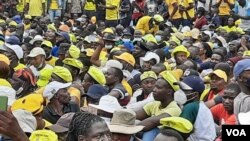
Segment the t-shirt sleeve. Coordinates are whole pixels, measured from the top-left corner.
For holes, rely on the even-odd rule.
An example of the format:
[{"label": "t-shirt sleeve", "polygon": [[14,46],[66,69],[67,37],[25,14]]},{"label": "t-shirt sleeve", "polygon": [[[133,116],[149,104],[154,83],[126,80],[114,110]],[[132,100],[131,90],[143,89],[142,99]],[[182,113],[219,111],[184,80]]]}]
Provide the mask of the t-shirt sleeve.
[{"label": "t-shirt sleeve", "polygon": [[219,117],[220,113],[221,115],[220,105],[217,105],[215,106],[210,109],[214,119],[216,121],[220,120]]},{"label": "t-shirt sleeve", "polygon": [[188,0],[188,2],[187,0],[188,4],[193,3],[195,2],[192,0]]},{"label": "t-shirt sleeve", "polygon": [[192,103],[185,105],[180,116],[181,117],[182,117],[188,120],[193,124],[195,123],[196,118],[198,114],[199,107],[199,103]]},{"label": "t-shirt sleeve", "polygon": [[43,0],[42,1],[42,3],[45,3],[47,1]]},{"label": "t-shirt sleeve", "polygon": [[126,95],[127,92],[124,87],[120,84],[121,85],[117,85],[110,91],[117,91],[120,95],[120,99],[124,99]]},{"label": "t-shirt sleeve", "polygon": [[143,107],[143,108],[147,115],[150,116],[152,115],[153,104],[155,103],[152,102],[147,104]]}]

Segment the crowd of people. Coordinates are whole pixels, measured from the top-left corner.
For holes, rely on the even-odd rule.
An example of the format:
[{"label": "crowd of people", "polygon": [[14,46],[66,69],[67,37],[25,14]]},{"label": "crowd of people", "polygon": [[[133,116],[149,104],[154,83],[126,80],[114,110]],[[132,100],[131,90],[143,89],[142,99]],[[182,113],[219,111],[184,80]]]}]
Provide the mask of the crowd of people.
[{"label": "crowd of people", "polygon": [[35,141],[39,140],[54,141],[158,141],[222,141],[221,135],[222,125],[241,125],[250,124],[250,0],[156,0],[0,0],[0,98],[2,102],[7,97],[6,108],[4,109],[4,103],[0,103],[0,141]]}]

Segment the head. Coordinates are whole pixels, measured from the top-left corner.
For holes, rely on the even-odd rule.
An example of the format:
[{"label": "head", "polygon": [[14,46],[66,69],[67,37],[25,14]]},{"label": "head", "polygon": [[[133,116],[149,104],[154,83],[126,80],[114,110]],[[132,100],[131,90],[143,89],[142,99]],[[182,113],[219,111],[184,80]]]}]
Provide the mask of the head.
[{"label": "head", "polygon": [[87,92],[90,86],[94,84],[98,84],[98,82],[96,82],[87,72],[84,77],[83,84],[84,91]]},{"label": "head", "polygon": [[233,71],[234,72],[234,76],[236,79],[240,87],[242,92],[247,93],[249,93],[250,91],[250,70],[249,61],[250,59],[244,59],[242,60],[237,63],[236,64]]},{"label": "head", "polygon": [[197,10],[197,14],[199,18],[200,17],[204,16],[206,12],[204,8],[203,7],[199,7]]},{"label": "head", "polygon": [[45,55],[38,55],[34,57],[30,57],[30,64],[34,66],[35,68],[40,69],[45,66]]},{"label": "head", "polygon": [[164,32],[160,30],[161,31],[156,32],[155,36],[155,40],[156,38],[157,43],[161,43],[163,41],[164,37]]},{"label": "head", "polygon": [[192,46],[188,48],[188,50],[190,53],[190,58],[193,59],[197,58],[197,56],[198,56],[200,51],[198,47],[197,47]]},{"label": "head", "polygon": [[189,69],[197,70],[198,68],[197,63],[195,61],[188,59],[190,60],[186,60],[183,64],[187,66],[188,66]]},{"label": "head", "polygon": [[9,65],[2,61],[0,61],[0,78],[5,79],[7,79],[8,78],[10,73],[10,69]]},{"label": "head", "polygon": [[232,74],[230,67],[231,66],[227,63],[222,62],[217,64],[216,64],[214,68],[214,70],[220,69],[221,70],[225,72],[228,77]]},{"label": "head", "polygon": [[[217,92],[219,92],[224,89],[227,83],[224,78],[221,77],[223,76],[218,74],[220,73],[215,74],[217,73],[213,73],[210,75],[211,83],[211,89]],[[224,72],[224,76],[227,77],[225,72],[223,71]]]},{"label": "head", "polygon": [[185,52],[181,52],[180,50],[180,52],[176,52],[174,56],[175,60],[176,60],[176,64],[179,65],[183,64],[187,59],[187,54]]},{"label": "head", "polygon": [[181,134],[175,130],[173,129],[162,129],[161,131],[156,137],[154,141],[184,141],[184,140]]},{"label": "head", "polygon": [[155,86],[153,90],[153,95],[155,100],[158,101],[164,101],[168,100],[173,99],[174,90],[173,89],[169,83],[164,79],[162,78],[160,78],[156,81]]},{"label": "head", "polygon": [[151,59],[148,61],[143,61],[143,65],[142,69],[145,71],[148,71],[152,69],[152,65],[153,67],[156,63],[156,60],[155,59]]},{"label": "head", "polygon": [[218,63],[222,62],[224,60],[223,55],[222,55],[218,53],[213,53],[211,57],[211,63],[217,64]]},{"label": "head", "polygon": [[156,72],[157,77],[161,72],[166,70],[166,66],[164,64],[160,63],[156,64],[151,67],[151,69],[155,74]]},{"label": "head", "polygon": [[229,50],[232,54],[236,54],[240,46],[240,43],[239,42],[235,40],[235,41],[230,42],[229,45]]},{"label": "head", "polygon": [[39,21],[39,25],[44,31],[47,27],[45,18],[41,18]]},{"label": "head", "polygon": [[109,68],[107,72],[105,74],[106,81],[106,85],[111,86],[117,83],[121,83],[121,82],[123,79],[123,74],[122,70],[121,70],[117,68],[112,67],[110,68]]},{"label": "head", "polygon": [[80,71],[80,69],[70,65],[66,64],[64,64],[63,67],[67,68],[71,73],[73,80],[76,80],[79,75]]},{"label": "head", "polygon": [[97,141],[101,140],[106,141],[111,141],[111,134],[105,121],[100,117],[96,115],[91,114],[86,112],[79,112],[81,113],[76,113],[73,118],[69,127],[68,138],[67,136],[67,141]]},{"label": "head", "polygon": [[10,62],[10,66],[9,64],[10,68],[14,69],[18,64],[19,60],[17,56],[14,51],[8,48],[7,48],[5,52],[3,53],[9,58]]},{"label": "head", "polygon": [[71,99],[71,98],[68,92],[67,88],[61,88],[63,89],[59,89],[51,100],[52,103],[55,99],[57,101],[62,105],[67,105]]},{"label": "head", "polygon": [[[202,32],[201,35],[203,36],[200,37],[202,42],[208,42],[210,40],[210,36],[207,34],[206,33],[206,32]],[[210,31],[206,31],[208,32]]]},{"label": "head", "polygon": [[228,17],[228,26],[231,27],[235,25],[234,20],[231,16],[229,19]]},{"label": "head", "polygon": [[237,95],[241,92],[239,85],[236,83],[229,83],[226,87],[224,91],[224,94],[222,98],[222,103],[224,107],[228,113],[233,114],[234,108],[233,110],[234,104],[234,100]]}]

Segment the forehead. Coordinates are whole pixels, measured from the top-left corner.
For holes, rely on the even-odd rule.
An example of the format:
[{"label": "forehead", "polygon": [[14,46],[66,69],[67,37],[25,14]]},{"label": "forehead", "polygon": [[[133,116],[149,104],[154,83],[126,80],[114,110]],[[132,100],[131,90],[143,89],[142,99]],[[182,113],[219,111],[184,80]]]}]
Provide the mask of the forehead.
[{"label": "forehead", "polygon": [[225,95],[228,96],[235,96],[237,93],[236,94],[235,90],[228,88],[227,87],[224,91],[224,97]]},{"label": "forehead", "polygon": [[156,85],[163,87],[163,86],[167,89],[169,89],[169,85],[168,84],[163,78],[159,78],[156,82]]},{"label": "forehead", "polygon": [[250,77],[250,70],[247,70],[243,71],[240,75],[243,77]]},{"label": "forehead", "polygon": [[213,54],[211,58],[221,58],[221,56],[217,54]]},{"label": "forehead", "polygon": [[93,136],[99,134],[107,132],[110,132],[107,125],[104,121],[102,122],[98,121],[100,122],[97,122],[93,123],[91,127],[90,126],[89,134]]}]

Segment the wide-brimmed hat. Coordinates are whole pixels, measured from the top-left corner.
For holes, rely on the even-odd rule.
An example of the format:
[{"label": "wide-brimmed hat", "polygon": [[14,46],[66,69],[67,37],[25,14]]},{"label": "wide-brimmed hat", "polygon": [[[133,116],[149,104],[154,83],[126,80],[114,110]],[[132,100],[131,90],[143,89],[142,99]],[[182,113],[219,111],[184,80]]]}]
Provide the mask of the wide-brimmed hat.
[{"label": "wide-brimmed hat", "polygon": [[60,117],[58,121],[57,120],[56,124],[49,126],[48,128],[53,131],[57,133],[61,133],[66,132],[69,130],[69,126],[73,117],[75,114],[76,113],[71,113],[73,112],[65,114],[64,115]]},{"label": "wide-brimmed hat", "polygon": [[141,131],[144,127],[145,126],[139,126],[135,125],[136,117],[136,113],[130,109],[119,109],[121,110],[116,110],[113,114],[113,116],[109,125],[108,126],[111,132],[113,133],[130,134],[134,134]]}]

